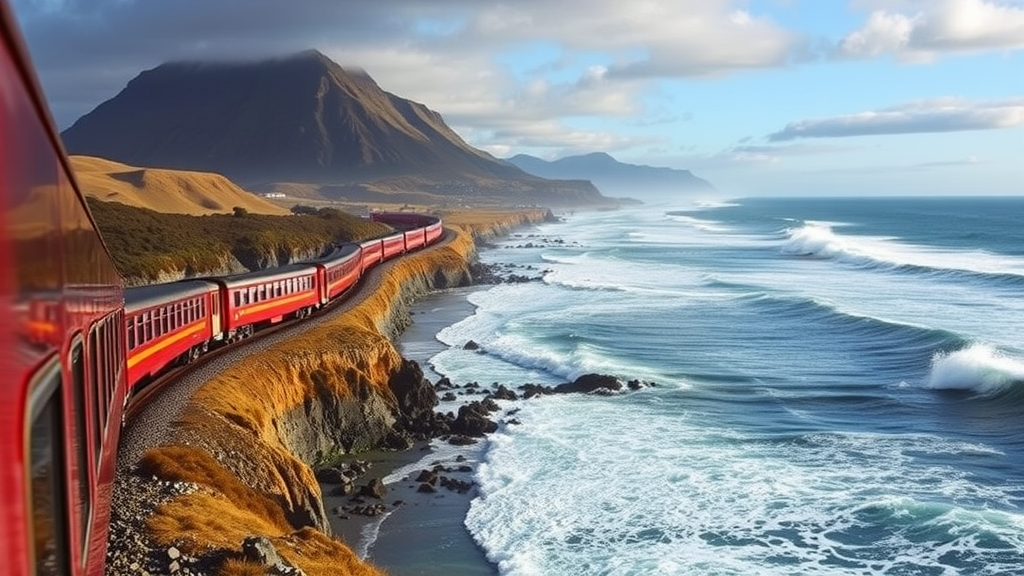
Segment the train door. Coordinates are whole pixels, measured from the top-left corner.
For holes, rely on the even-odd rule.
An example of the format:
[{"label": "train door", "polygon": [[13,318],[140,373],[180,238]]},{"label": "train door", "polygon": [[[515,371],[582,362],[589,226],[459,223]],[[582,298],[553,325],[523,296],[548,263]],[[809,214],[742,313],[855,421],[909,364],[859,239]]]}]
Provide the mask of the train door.
[{"label": "train door", "polygon": [[219,339],[219,337],[222,332],[220,297],[220,291],[207,294],[207,300],[209,301],[210,309],[211,333],[215,339]]}]

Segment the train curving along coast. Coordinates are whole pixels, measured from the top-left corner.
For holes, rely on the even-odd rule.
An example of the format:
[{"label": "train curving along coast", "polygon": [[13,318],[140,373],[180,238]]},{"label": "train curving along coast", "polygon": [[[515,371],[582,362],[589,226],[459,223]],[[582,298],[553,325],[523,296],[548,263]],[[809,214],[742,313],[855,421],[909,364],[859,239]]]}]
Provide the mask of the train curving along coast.
[{"label": "train curving along coast", "polygon": [[356,284],[364,274],[377,264],[430,245],[441,239],[443,232],[441,219],[421,214],[401,213],[373,213],[371,219],[400,229],[396,233],[380,238],[338,245],[330,254],[315,260],[237,275],[188,280],[172,283],[125,289],[125,328],[127,344],[128,396],[171,364],[191,362],[213,347],[234,342],[251,336],[258,330],[289,318],[305,318],[325,306]]},{"label": "train curving along coast", "polygon": [[444,231],[439,218],[412,214],[375,214],[372,218],[401,230],[387,237],[339,246],[326,257],[272,270],[125,289],[74,179],[10,9],[0,2],[0,185],[4,202],[3,223],[0,227],[0,305],[5,315],[0,334],[0,407],[0,574],[7,576],[100,576],[104,571],[111,493],[122,420],[133,392],[170,365],[193,360],[210,348],[239,340],[287,318],[305,318],[349,290],[372,266],[440,241]]}]

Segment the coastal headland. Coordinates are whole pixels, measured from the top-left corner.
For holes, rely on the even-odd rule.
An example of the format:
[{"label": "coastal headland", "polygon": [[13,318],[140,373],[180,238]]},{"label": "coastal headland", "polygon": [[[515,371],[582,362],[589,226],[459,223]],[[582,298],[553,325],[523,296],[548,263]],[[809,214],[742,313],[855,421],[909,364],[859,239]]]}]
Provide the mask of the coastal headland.
[{"label": "coastal headland", "polygon": [[[443,244],[409,255],[375,269],[345,304],[300,332],[243,350],[244,359],[200,382],[184,396],[159,438],[120,451],[108,574],[130,573],[363,575],[384,573],[359,558],[346,543],[332,537],[314,469],[369,450],[401,450],[426,437],[437,394],[414,365],[402,359],[392,342],[408,323],[410,302],[432,290],[470,283],[476,242],[507,233],[510,229],[552,217],[546,209],[473,211],[444,214],[448,237]],[[132,429],[151,426],[150,422],[130,422],[125,434],[131,445]]]}]

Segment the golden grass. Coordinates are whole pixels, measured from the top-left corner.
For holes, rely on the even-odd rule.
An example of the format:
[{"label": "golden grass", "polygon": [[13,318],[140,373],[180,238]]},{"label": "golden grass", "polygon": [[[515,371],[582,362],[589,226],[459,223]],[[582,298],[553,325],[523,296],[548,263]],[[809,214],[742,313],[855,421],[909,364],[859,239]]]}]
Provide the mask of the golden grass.
[{"label": "golden grass", "polygon": [[217,572],[218,576],[266,576],[266,568],[262,565],[239,559],[229,558],[221,567],[219,571]]},{"label": "golden grass", "polygon": [[274,500],[245,484],[209,454],[198,448],[187,446],[165,446],[147,452],[139,462],[140,472],[145,475],[158,477],[167,481],[195,483],[215,490],[222,497],[250,515],[262,519],[261,523],[287,531],[289,525],[280,507]]},{"label": "golden grass", "polygon": [[[391,375],[400,367],[401,357],[384,333],[389,319],[400,313],[402,286],[419,282],[425,288],[438,272],[454,278],[464,273],[475,249],[471,233],[484,231],[488,226],[509,227],[540,215],[485,212],[460,215],[453,241],[397,260],[382,278],[379,288],[348,311],[299,335],[250,356],[246,362],[210,380],[195,393],[177,426],[221,453],[244,455],[221,464],[198,448],[178,446],[160,448],[146,455],[143,471],[161,478],[195,482],[209,489],[176,498],[159,507],[147,523],[152,539],[161,544],[190,546],[180,540],[187,533],[194,538],[193,548],[209,547],[237,550],[245,536],[262,535],[272,539],[280,554],[311,576],[383,574],[376,567],[360,561],[347,546],[309,527],[291,533],[282,506],[292,509],[321,495],[309,465],[294,455],[278,427],[279,417],[326,396],[394,406],[396,401],[387,385]],[[240,561],[224,564],[223,576],[246,576],[250,567]]]},{"label": "golden grass", "polygon": [[252,213],[278,215],[288,215],[288,210],[244,190],[222,175],[216,173],[135,167],[95,157],[83,156],[70,156],[71,165],[83,193],[103,201],[112,201],[165,213],[200,215],[219,213],[232,213],[234,206],[240,206]]}]

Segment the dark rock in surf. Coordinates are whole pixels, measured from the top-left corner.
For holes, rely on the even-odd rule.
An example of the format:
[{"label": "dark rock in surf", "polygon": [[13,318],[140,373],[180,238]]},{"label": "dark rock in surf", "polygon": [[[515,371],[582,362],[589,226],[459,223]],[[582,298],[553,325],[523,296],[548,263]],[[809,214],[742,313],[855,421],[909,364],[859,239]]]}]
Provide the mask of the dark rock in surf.
[{"label": "dark rock in surf", "polygon": [[605,392],[597,392],[602,389],[613,392],[621,391],[623,384],[619,379],[613,376],[590,373],[579,377],[571,383],[562,384],[555,386],[554,393],[580,393],[587,394],[591,393],[608,394]]}]

